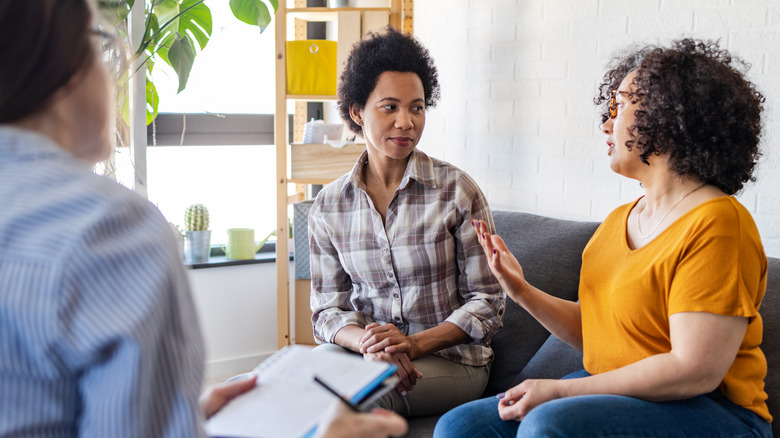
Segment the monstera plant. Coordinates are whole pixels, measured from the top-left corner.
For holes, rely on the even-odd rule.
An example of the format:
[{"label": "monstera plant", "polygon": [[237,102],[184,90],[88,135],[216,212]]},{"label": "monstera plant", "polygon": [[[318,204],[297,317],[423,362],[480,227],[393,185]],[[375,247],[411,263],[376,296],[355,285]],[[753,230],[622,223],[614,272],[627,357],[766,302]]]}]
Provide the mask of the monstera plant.
[{"label": "monstera plant", "polygon": [[[143,37],[137,47],[132,47],[132,61],[141,60],[134,71],[128,71],[120,81],[120,112],[125,120],[129,120],[127,100],[122,94],[121,82],[143,70],[146,78],[147,125],[156,118],[159,104],[159,97],[151,75],[156,62],[161,60],[172,67],[178,78],[178,92],[185,90],[191,70],[198,53],[206,48],[212,33],[212,16],[205,0],[138,0],[143,3],[145,21]],[[258,26],[261,33],[266,29],[278,7],[278,0],[229,0],[229,4],[234,16],[249,25]],[[99,8],[107,19],[115,26],[120,35],[127,36],[127,19],[137,0],[99,0]]]}]

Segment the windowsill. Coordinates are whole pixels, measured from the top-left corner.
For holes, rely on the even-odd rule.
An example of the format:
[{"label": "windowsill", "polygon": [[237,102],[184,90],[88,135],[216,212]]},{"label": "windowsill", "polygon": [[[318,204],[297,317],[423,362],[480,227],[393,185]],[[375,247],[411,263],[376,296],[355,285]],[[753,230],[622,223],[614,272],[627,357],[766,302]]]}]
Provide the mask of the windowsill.
[{"label": "windowsill", "polygon": [[[194,269],[214,268],[219,267],[257,264],[264,263],[276,263],[275,243],[271,242],[263,246],[255,255],[255,259],[245,259],[239,260],[233,259],[229,259],[225,256],[221,247],[217,246],[211,248],[209,259],[205,262],[191,263],[184,261],[185,268]],[[293,260],[293,256],[289,255],[289,260]]]}]

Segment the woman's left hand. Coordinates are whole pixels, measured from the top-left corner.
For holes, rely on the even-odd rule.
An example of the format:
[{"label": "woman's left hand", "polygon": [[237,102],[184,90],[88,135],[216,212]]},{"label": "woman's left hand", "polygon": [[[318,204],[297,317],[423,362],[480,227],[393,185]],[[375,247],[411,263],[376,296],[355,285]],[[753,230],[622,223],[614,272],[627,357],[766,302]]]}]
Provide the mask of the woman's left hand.
[{"label": "woman's left hand", "polygon": [[366,333],[361,339],[359,344],[361,353],[375,353],[381,351],[385,351],[388,353],[405,353],[412,359],[417,358],[417,349],[414,341],[405,335],[394,324],[387,324],[381,325],[376,322],[366,326]]},{"label": "woman's left hand", "polygon": [[505,392],[503,397],[499,401],[498,407],[499,415],[502,420],[515,420],[520,421],[535,407],[545,402],[559,398],[561,398],[560,387],[562,380],[537,380],[529,379],[514,387]]},{"label": "woman's left hand", "polygon": [[254,388],[258,377],[254,375],[247,378],[243,378],[229,383],[218,384],[210,387],[200,397],[199,402],[206,418],[209,418],[217,412],[231,400],[240,395]]}]

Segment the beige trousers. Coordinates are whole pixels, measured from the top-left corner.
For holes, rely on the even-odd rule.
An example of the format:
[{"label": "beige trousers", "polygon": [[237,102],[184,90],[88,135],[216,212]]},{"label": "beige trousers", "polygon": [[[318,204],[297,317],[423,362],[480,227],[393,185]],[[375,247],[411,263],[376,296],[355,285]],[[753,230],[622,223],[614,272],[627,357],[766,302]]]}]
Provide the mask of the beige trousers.
[{"label": "beige trousers", "polygon": [[[415,417],[442,414],[455,407],[467,402],[480,398],[487,384],[491,365],[477,366],[472,366],[461,364],[430,354],[412,361],[413,365],[423,374],[423,378],[417,381],[414,389],[403,397],[397,390],[393,390],[377,401],[377,406],[385,409],[394,411],[406,417]],[[336,344],[322,344],[315,349],[360,355]]]}]

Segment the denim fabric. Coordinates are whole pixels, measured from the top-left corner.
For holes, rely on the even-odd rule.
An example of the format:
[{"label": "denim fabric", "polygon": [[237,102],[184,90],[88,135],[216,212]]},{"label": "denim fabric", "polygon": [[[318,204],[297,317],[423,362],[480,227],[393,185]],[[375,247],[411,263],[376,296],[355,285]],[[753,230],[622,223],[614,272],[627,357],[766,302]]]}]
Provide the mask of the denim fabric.
[{"label": "denim fabric", "polygon": [[[500,420],[497,408],[498,400],[492,397],[470,402],[448,412],[437,423],[434,433],[435,438],[471,437],[652,437],[759,437],[766,438],[772,436],[770,424],[755,414],[731,402],[717,392],[679,401],[651,402],[625,396],[603,395],[581,396],[552,400],[534,408],[522,422]],[[589,374],[583,370],[571,374],[565,378],[585,377]]]}]

